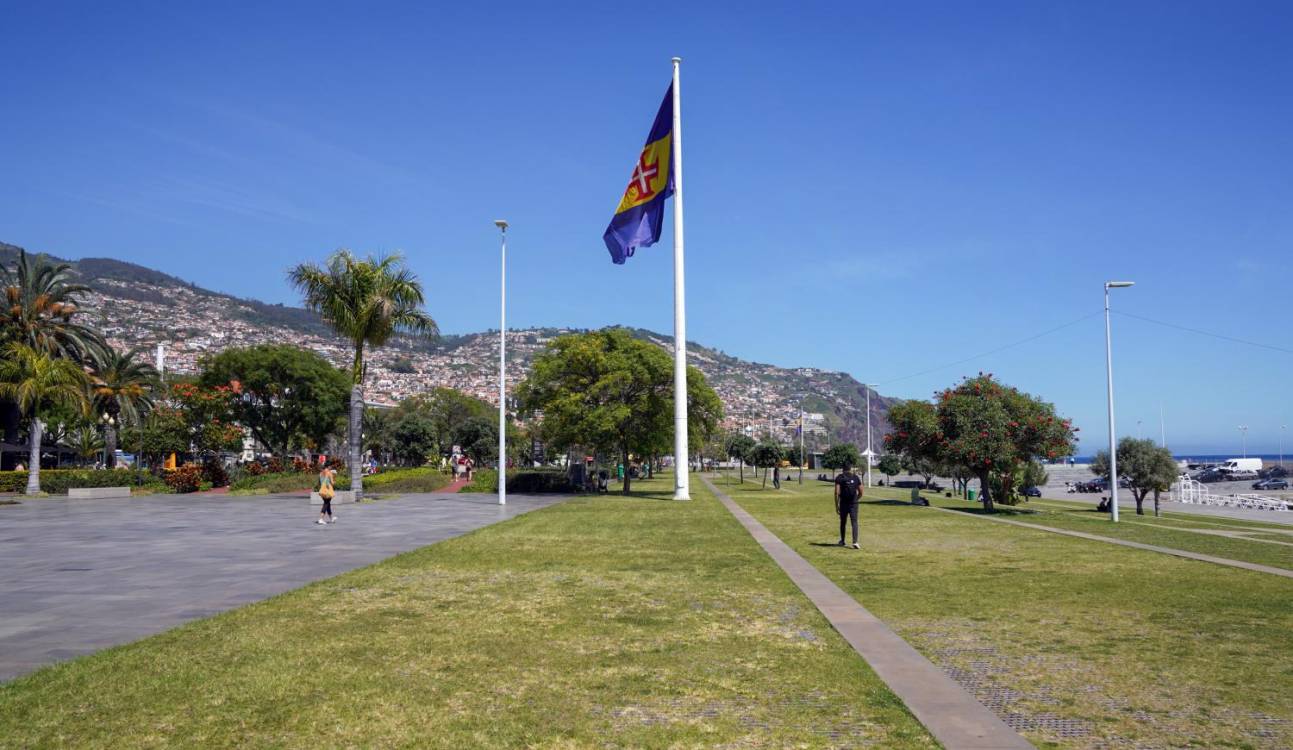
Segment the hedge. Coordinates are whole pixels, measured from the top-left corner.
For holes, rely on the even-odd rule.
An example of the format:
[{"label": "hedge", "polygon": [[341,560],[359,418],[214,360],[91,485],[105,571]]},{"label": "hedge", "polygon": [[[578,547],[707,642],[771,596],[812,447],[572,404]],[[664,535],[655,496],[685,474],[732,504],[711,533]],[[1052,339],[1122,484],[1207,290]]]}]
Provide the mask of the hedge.
[{"label": "hedge", "polygon": [[[449,474],[436,468],[421,467],[392,469],[363,477],[364,491],[396,493],[413,493],[438,491],[450,483],[451,479]],[[349,487],[348,483],[344,485],[338,484],[338,488]]]},{"label": "hedge", "polygon": [[[65,494],[71,488],[82,488],[132,486],[157,483],[156,479],[147,474],[143,475],[143,481],[137,481],[136,471],[129,469],[97,470],[91,469],[41,469],[40,474],[40,483],[43,491],[53,494]],[[0,492],[22,492],[26,488],[29,472],[24,471],[0,471]]]},{"label": "hedge", "polygon": [[[508,471],[507,480],[507,491],[522,494],[559,493],[574,493],[577,489],[563,470],[528,470],[518,471]],[[475,471],[473,481],[462,489],[463,492],[481,492],[485,493],[498,491],[497,470],[484,469]]]}]

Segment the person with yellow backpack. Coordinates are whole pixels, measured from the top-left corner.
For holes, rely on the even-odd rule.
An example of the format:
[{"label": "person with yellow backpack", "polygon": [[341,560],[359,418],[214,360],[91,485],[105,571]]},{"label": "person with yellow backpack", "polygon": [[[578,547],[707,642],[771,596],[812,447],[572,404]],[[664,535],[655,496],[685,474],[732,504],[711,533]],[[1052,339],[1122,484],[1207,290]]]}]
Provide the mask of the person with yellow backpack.
[{"label": "person with yellow backpack", "polygon": [[319,474],[317,491],[322,500],[322,506],[319,519],[315,523],[320,524],[336,523],[336,518],[332,515],[331,502],[335,494],[334,483],[335,471],[329,468],[325,464],[321,469]]}]

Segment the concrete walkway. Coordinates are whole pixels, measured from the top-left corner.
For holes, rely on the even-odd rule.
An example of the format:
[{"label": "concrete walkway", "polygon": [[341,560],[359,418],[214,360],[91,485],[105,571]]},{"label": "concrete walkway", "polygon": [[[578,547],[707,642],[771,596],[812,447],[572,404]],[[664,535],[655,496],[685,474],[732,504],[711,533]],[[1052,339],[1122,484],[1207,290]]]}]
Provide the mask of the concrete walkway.
[{"label": "concrete walkway", "polygon": [[1293,578],[1293,570],[1286,569],[1181,550],[1108,537],[1089,533],[1046,526],[1039,523],[1030,523],[981,514],[964,512],[953,509],[930,506],[933,510],[1023,527],[1037,531],[1058,534],[1177,556],[1184,558],[1286,577]]},{"label": "concrete walkway", "polygon": [[706,478],[701,479],[777,563],[936,739],[948,750],[1033,748],[1029,742],[1011,729],[943,672],[903,640],[887,626],[772,533]]},{"label": "concrete walkway", "polygon": [[7,680],[48,664],[128,642],[362,566],[559,502],[563,497],[508,495],[508,506],[498,507],[495,495],[435,493],[362,504],[337,504],[338,523],[326,527],[313,524],[318,512],[302,497],[154,496],[112,500],[31,499],[14,506],[0,506],[0,680]]}]

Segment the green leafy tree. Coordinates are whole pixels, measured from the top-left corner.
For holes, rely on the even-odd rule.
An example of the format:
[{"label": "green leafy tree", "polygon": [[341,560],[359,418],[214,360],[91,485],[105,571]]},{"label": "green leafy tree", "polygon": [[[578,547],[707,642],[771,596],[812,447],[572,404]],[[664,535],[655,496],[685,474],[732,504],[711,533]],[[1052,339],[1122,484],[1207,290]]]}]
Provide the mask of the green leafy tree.
[{"label": "green leafy tree", "polygon": [[413,397],[404,401],[397,408],[397,412],[406,409],[417,411],[426,415],[432,422],[439,451],[446,454],[454,442],[454,434],[468,421],[474,419],[497,422],[497,407],[482,400],[449,388],[439,387],[427,394]]},{"label": "green leafy tree", "polygon": [[321,315],[337,334],[349,340],[354,349],[349,427],[348,431],[351,486],[357,501],[362,499],[361,438],[363,411],[364,347],[381,347],[398,333],[433,334],[438,330],[434,321],[422,308],[426,300],[421,284],[398,255],[359,259],[347,250],[339,250],[328,259],[326,266],[309,263],[300,264],[289,272],[288,279],[303,295],[306,307]]},{"label": "green leafy tree", "polygon": [[1071,455],[1075,450],[1075,430],[1069,421],[1058,417],[1052,404],[995,381],[991,375],[980,374],[940,393],[937,405],[941,450],[945,459],[963,466],[979,478],[986,511],[994,510],[993,481],[1001,490],[1001,501],[1009,503],[1015,498],[1015,472],[1027,461],[1051,459]]},{"label": "green leafy tree", "polygon": [[[530,374],[517,391],[525,414],[542,413],[544,432],[555,450],[579,445],[618,453],[627,468],[631,454],[650,455],[668,442],[673,428],[673,365],[671,357],[658,346],[632,337],[626,329],[614,328],[558,337],[534,360]],[[694,396],[700,390],[708,401],[713,389],[691,385],[701,374],[694,368],[687,368],[689,411],[704,412],[704,403],[696,403]],[[629,492],[632,484],[626,470],[623,491]],[[688,457],[676,457],[684,471]]]},{"label": "green leafy tree", "polygon": [[440,449],[434,421],[425,414],[415,411],[411,411],[395,416],[390,426],[391,452],[396,460],[403,465],[418,466],[425,464],[429,458],[439,455]]},{"label": "green leafy tree", "polygon": [[[707,444],[719,434],[719,425],[723,418],[724,412],[722,401],[699,369],[688,365],[687,371],[688,415],[688,444],[698,448]],[[672,453],[672,429],[666,432],[670,445],[656,454]]]},{"label": "green leafy tree", "polygon": [[942,437],[937,413],[934,405],[926,401],[914,400],[904,400],[891,405],[888,416],[892,429],[884,438],[886,452],[899,454],[901,467],[910,473],[922,476],[926,487],[931,482],[944,458],[942,451]]},{"label": "green leafy tree", "polygon": [[160,387],[160,378],[155,368],[141,357],[140,347],[123,352],[109,346],[102,350],[92,358],[90,373],[90,387],[94,412],[108,417],[104,421],[104,437],[108,468],[114,468],[118,428],[125,422],[136,424],[154,406],[154,391]]},{"label": "green leafy tree", "polygon": [[490,464],[498,459],[498,428],[496,420],[478,417],[473,417],[457,426],[454,435],[454,442],[479,466]]},{"label": "green leafy tree", "polygon": [[233,420],[250,430],[253,437],[275,455],[284,456],[295,446],[323,446],[346,412],[349,383],[347,376],[318,354],[292,345],[266,345],[228,349],[200,361],[202,372],[197,383],[206,388],[227,387],[228,412]]},{"label": "green leafy tree", "polygon": [[743,483],[743,469],[747,458],[757,443],[747,435],[740,433],[733,433],[728,438],[726,442],[725,450],[728,456],[737,458],[739,467],[739,474],[740,482]]},{"label": "green leafy tree", "polygon": [[893,477],[902,472],[902,460],[899,455],[888,453],[881,456],[878,462],[878,468],[880,472],[889,478],[889,484],[892,485]]},{"label": "green leafy tree", "polygon": [[833,470],[843,469],[845,467],[855,467],[860,465],[862,458],[858,448],[853,443],[841,443],[831,446],[822,456],[823,465]]},{"label": "green leafy tree", "polygon": [[[206,458],[220,452],[240,450],[244,436],[244,429],[235,423],[231,408],[232,386],[222,385],[207,387],[187,380],[171,382],[166,393],[166,404],[174,413],[171,418],[181,420],[188,439],[182,446],[171,451],[178,453],[190,452],[198,457]],[[153,411],[161,409],[158,405]]]},{"label": "green leafy tree", "polygon": [[[1124,437],[1117,444],[1117,462],[1120,478],[1126,478],[1135,500],[1137,515],[1144,515],[1143,502],[1150,492],[1155,492],[1155,515],[1159,515],[1159,493],[1168,489],[1177,479],[1181,471],[1179,466],[1169,450],[1156,444],[1153,440]],[[1091,465],[1091,471],[1097,475],[1109,478],[1110,470],[1109,452],[1105,450],[1096,453]]]},{"label": "green leafy tree", "polygon": [[160,467],[168,454],[183,454],[190,450],[192,443],[192,431],[184,410],[176,406],[165,404],[159,404],[138,424],[125,426],[121,436],[124,444],[138,451],[151,467]]},{"label": "green leafy tree", "polygon": [[1043,487],[1047,484],[1049,477],[1043,465],[1034,459],[1023,464],[1018,481],[1018,486],[1026,488],[1029,487]]},{"label": "green leafy tree", "polygon": [[782,459],[782,450],[780,445],[769,441],[765,441],[756,445],[750,453],[751,462],[755,467],[764,469],[762,486],[766,488],[768,470],[779,465]]},{"label": "green leafy tree", "polygon": [[86,396],[87,379],[83,370],[69,359],[55,356],[20,342],[12,342],[3,350],[4,356],[0,361],[0,396],[12,400],[29,421],[29,469],[26,494],[40,494],[40,463],[43,425],[41,419],[44,410],[57,406],[85,409],[88,404]]}]

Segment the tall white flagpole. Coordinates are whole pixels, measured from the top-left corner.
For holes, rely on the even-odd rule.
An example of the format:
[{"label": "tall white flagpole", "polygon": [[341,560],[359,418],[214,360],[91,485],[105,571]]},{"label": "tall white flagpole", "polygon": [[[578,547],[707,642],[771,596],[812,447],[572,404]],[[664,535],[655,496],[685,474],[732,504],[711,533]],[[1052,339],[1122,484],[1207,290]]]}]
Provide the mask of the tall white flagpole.
[{"label": "tall white flagpole", "polygon": [[500,229],[501,247],[500,296],[500,339],[499,362],[499,391],[498,504],[506,505],[506,354],[506,316],[506,230],[509,224],[504,220],[496,220],[495,224]]},{"label": "tall white flagpole", "polygon": [[680,111],[680,57],[674,57],[672,91],[673,106],[672,137],[674,233],[675,355],[674,369],[675,401],[675,448],[674,452],[675,474],[674,500],[689,500],[688,409],[687,404],[685,289],[681,122]]}]

